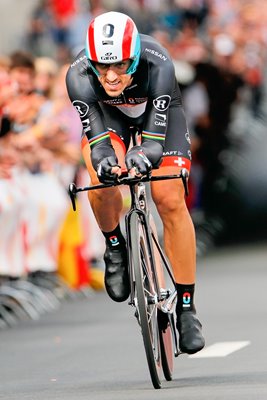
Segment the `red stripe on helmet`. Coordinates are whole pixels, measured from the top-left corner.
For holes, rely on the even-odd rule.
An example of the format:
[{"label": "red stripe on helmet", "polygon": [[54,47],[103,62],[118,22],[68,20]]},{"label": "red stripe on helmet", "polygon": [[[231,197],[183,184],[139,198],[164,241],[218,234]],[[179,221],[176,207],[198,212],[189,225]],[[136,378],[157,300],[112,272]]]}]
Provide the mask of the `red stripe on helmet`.
[{"label": "red stripe on helmet", "polygon": [[122,59],[124,60],[130,58],[131,50],[132,36],[134,28],[133,22],[129,19],[127,19],[127,20],[124,32],[122,47]]},{"label": "red stripe on helmet", "polygon": [[91,59],[94,61],[98,61],[96,52],[95,47],[94,30],[94,20],[90,25],[88,32],[88,42],[90,53]]}]

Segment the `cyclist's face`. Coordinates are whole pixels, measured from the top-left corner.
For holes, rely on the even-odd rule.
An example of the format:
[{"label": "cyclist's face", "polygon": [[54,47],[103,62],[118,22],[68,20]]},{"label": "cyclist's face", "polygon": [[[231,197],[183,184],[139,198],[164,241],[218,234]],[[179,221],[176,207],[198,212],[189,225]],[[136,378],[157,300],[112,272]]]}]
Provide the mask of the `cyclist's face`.
[{"label": "cyclist's face", "polygon": [[132,79],[131,75],[127,75],[126,73],[131,63],[131,60],[123,60],[123,61],[116,63],[109,64],[95,63],[95,67],[100,75],[98,78],[104,89],[108,95],[112,97],[116,97],[120,95],[123,91],[130,83]]}]

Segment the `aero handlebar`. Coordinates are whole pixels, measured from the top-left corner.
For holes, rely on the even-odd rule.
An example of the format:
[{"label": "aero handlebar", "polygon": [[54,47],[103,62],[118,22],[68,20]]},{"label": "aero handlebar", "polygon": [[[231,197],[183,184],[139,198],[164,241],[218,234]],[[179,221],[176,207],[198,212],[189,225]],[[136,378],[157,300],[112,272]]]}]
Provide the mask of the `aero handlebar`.
[{"label": "aero handlebar", "polygon": [[134,178],[124,174],[115,181],[111,183],[105,184],[99,184],[91,186],[81,187],[77,187],[74,182],[70,184],[68,192],[71,200],[72,206],[74,211],[76,211],[76,194],[79,192],[94,190],[124,185],[132,186],[140,182],[145,182],[166,180],[173,179],[182,179],[183,184],[186,196],[189,194],[188,187],[188,172],[186,169],[182,169],[180,174],[170,175],[165,175],[155,176],[148,174],[141,177],[134,177]]}]

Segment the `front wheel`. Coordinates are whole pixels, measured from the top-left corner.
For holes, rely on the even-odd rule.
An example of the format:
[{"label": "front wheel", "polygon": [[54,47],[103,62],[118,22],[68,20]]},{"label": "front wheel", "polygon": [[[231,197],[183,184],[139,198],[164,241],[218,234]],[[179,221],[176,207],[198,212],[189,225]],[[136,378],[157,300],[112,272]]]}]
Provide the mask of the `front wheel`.
[{"label": "front wheel", "polygon": [[143,223],[138,215],[134,213],[131,217],[130,223],[131,251],[131,260],[135,284],[135,303],[137,311],[137,317],[140,325],[150,374],[153,385],[155,389],[161,388],[161,382],[160,378],[161,368],[161,362],[160,339],[159,334],[157,312],[158,312],[157,303],[157,296],[154,283],[151,265],[151,251],[147,234]]}]

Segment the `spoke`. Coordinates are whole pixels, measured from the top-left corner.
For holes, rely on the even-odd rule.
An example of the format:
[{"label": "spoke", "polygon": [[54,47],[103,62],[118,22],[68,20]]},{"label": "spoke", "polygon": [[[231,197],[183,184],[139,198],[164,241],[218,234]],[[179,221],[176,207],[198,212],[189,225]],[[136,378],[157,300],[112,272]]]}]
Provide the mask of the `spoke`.
[{"label": "spoke", "polygon": [[153,310],[149,311],[149,308],[147,311],[148,317],[148,321],[150,324],[153,314],[155,313],[156,309],[156,305],[155,305],[151,306],[151,308]]}]

